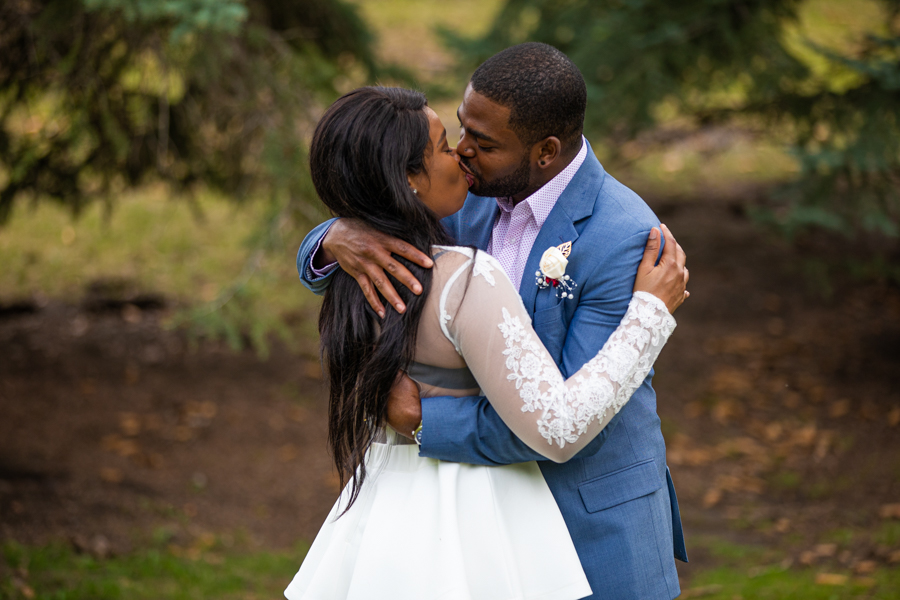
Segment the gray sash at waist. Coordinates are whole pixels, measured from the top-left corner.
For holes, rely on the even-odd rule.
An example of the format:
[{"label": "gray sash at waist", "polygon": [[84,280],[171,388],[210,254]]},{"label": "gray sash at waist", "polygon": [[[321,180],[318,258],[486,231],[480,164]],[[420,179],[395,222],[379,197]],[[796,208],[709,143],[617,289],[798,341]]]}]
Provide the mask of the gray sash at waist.
[{"label": "gray sash at waist", "polygon": [[479,385],[467,367],[457,368],[444,368],[420,363],[412,362],[409,367],[408,372],[409,377],[421,383],[451,390],[459,390],[478,389]]}]

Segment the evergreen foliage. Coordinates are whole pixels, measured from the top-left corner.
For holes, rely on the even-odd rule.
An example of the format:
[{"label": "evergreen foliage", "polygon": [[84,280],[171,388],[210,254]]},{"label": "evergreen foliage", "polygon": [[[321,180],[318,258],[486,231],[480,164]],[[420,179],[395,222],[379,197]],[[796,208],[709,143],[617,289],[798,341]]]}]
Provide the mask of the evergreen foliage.
[{"label": "evergreen foliage", "polygon": [[868,35],[851,55],[806,44],[836,69],[853,72],[848,85],[837,87],[827,78],[815,74],[784,46],[786,28],[795,23],[802,0],[517,0],[508,0],[488,33],[479,39],[465,39],[445,32],[445,37],[466,56],[469,69],[498,50],[523,41],[541,41],[556,46],[568,54],[584,73],[589,93],[587,130],[620,143],[665,119],[661,106],[704,123],[740,115],[763,116],[772,130],[792,143],[803,174],[782,196],[783,205],[770,215],[790,232],[810,226],[822,226],[845,233],[876,232],[893,237],[900,235],[900,22],[900,0],[882,0],[884,31]]},{"label": "evergreen foliage", "polygon": [[311,189],[306,171],[304,141],[312,110],[335,95],[334,79],[349,68],[369,77],[375,71],[369,32],[352,7],[339,0],[23,0],[0,3],[0,176],[0,223],[8,217],[15,201],[28,196],[35,200],[52,198],[77,210],[90,198],[112,199],[121,188],[161,179],[179,190],[202,183],[240,200],[252,189],[283,199],[309,197]]}]

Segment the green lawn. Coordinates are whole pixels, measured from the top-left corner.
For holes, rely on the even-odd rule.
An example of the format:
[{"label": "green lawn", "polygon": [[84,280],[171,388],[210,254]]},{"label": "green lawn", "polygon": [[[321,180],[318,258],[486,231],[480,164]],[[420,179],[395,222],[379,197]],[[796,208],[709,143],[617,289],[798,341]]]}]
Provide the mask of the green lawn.
[{"label": "green lawn", "polygon": [[224,549],[217,544],[185,550],[167,549],[142,550],[131,555],[101,560],[75,552],[67,546],[59,545],[31,548],[8,542],[2,546],[2,563],[0,567],[0,599],[69,600],[161,600],[236,599],[279,598],[301,563],[306,551],[306,546],[283,552],[235,552]]},{"label": "green lawn", "polygon": [[147,293],[162,294],[176,310],[169,312],[169,323],[187,322],[196,332],[225,338],[239,346],[242,334],[250,336],[265,354],[265,331],[288,333],[283,321],[296,321],[304,337],[314,337],[317,300],[300,285],[295,268],[295,253],[306,230],[295,227],[288,218],[275,219],[273,250],[259,253],[257,241],[270,211],[263,201],[242,206],[202,193],[195,199],[169,195],[160,187],[125,193],[110,212],[99,202],[87,207],[77,219],[56,204],[19,205],[0,234],[0,304],[31,298],[56,298],[78,303],[89,286],[106,282],[131,294]]},{"label": "green lawn", "polygon": [[[691,540],[691,548],[695,551],[702,551],[709,557],[704,560],[715,565],[693,574],[688,584],[682,586],[682,598],[706,598],[710,600],[847,600],[855,599],[890,600],[900,597],[900,569],[881,566],[864,574],[857,574],[847,567],[839,565],[834,559],[826,560],[819,565],[806,567],[794,564],[793,559],[782,549],[729,543],[713,537],[698,537]],[[838,549],[843,549],[850,540],[844,542],[836,544]],[[885,531],[894,529],[888,526]]]},{"label": "green lawn", "polygon": [[[213,538],[187,548],[163,547],[140,550],[130,555],[99,560],[72,550],[69,546],[58,544],[41,547],[27,547],[11,542],[3,544],[0,566],[0,599],[75,600],[161,599],[172,600],[277,598],[298,568],[307,549],[303,544],[290,551],[241,551],[226,547]],[[900,597],[900,570],[882,567],[864,575],[856,575],[844,568],[789,568],[777,550],[728,544],[711,540],[697,540],[699,545],[705,545],[720,566],[695,574],[683,590],[683,598],[707,598],[711,600],[849,600],[853,599],[890,600]]]}]

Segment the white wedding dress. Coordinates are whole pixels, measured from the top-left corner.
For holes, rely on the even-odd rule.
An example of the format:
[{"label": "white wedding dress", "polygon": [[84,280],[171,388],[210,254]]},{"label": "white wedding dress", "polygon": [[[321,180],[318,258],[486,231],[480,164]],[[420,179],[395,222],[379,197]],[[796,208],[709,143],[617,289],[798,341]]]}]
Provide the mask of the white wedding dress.
[{"label": "white wedding dress", "polygon": [[[557,505],[535,462],[496,467],[451,463],[418,457],[418,447],[388,429],[367,453],[366,466],[371,471],[356,501],[345,515],[347,488],[338,500],[285,593],[288,600],[575,600],[592,593]],[[420,383],[423,397],[484,394],[510,429],[525,443],[550,460],[561,462],[570,459],[601,431],[643,381],[676,324],[661,300],[647,293],[636,292],[621,323],[597,355],[566,381],[535,333],[519,295],[497,261],[485,253],[461,247],[437,247],[431,292],[419,324],[416,357],[409,374]]]}]

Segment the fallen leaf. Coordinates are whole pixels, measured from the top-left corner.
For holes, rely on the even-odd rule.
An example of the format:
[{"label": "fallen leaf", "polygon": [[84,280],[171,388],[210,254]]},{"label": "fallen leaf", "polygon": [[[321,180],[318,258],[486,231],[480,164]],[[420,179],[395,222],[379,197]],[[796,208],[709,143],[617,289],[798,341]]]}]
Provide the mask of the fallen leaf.
[{"label": "fallen leaf", "polygon": [[703,504],[704,508],[710,508],[714,506],[720,502],[722,498],[722,490],[717,488],[712,488],[706,492],[703,498]]},{"label": "fallen leaf", "polygon": [[305,364],[303,369],[304,375],[308,378],[312,379],[319,380],[323,379],[323,373],[321,364],[317,362],[310,361]]},{"label": "fallen leaf", "polygon": [[141,430],[141,424],[139,416],[134,413],[126,412],[120,414],[119,421],[119,425],[122,432],[125,436],[133,437],[139,434]]},{"label": "fallen leaf", "polygon": [[769,334],[776,337],[783,335],[785,331],[785,323],[783,319],[776,317],[774,317],[767,322],[766,329]]},{"label": "fallen leaf", "polygon": [[867,575],[872,573],[877,570],[877,562],[870,560],[864,560],[857,563],[853,568],[855,573],[859,575]]},{"label": "fallen leaf", "polygon": [[107,538],[100,534],[98,534],[89,539],[82,535],[76,535],[71,540],[73,545],[78,552],[91,555],[99,559],[107,558],[111,553],[111,546]]},{"label": "fallen leaf", "polygon": [[703,415],[705,409],[703,404],[700,400],[696,400],[687,404],[685,408],[685,414],[688,418],[693,419],[697,418]]},{"label": "fallen leaf", "polygon": [[815,384],[807,388],[806,392],[807,396],[812,402],[817,404],[822,402],[824,399],[826,390],[825,387],[820,384]]},{"label": "fallen leaf", "polygon": [[895,407],[889,412],[888,417],[888,424],[892,427],[896,427],[900,422],[900,407]]},{"label": "fallen leaf", "polygon": [[774,526],[774,530],[778,533],[786,533],[790,528],[791,520],[783,517],[777,520]]},{"label": "fallen leaf", "polygon": [[837,550],[837,544],[833,543],[822,543],[824,544],[819,544],[814,547],[813,551],[816,555],[816,556],[825,558],[834,556]]},{"label": "fallen leaf", "polygon": [[831,446],[834,438],[833,432],[827,431],[823,431],[820,435],[816,443],[813,455],[816,462],[823,460],[826,457]]},{"label": "fallen leaf", "polygon": [[194,436],[189,426],[180,425],[175,427],[174,433],[174,437],[176,441],[184,442],[188,441]]},{"label": "fallen leaf", "polygon": [[783,426],[779,423],[775,422],[768,424],[765,428],[765,436],[768,441],[777,441],[781,436],[783,432]]},{"label": "fallen leaf", "polygon": [[298,447],[291,443],[287,443],[280,448],[279,452],[279,456],[282,462],[288,462],[292,461],[298,457],[300,452]]},{"label": "fallen leaf", "polygon": [[739,395],[751,391],[754,387],[753,378],[749,372],[728,367],[724,367],[717,370],[713,375],[710,382],[712,391],[717,394],[724,395]]},{"label": "fallen leaf", "polygon": [[35,597],[35,593],[33,589],[28,584],[16,577],[13,577],[13,585],[19,592],[24,598],[30,599]]},{"label": "fallen leaf", "polygon": [[886,504],[881,506],[879,512],[879,516],[884,519],[900,519],[900,503],[894,503],[890,504]]},{"label": "fallen leaf", "polygon": [[832,418],[839,418],[844,416],[848,414],[850,410],[850,401],[846,399],[842,399],[832,403],[829,409],[829,416]]},{"label": "fallen leaf", "polygon": [[96,382],[92,379],[84,379],[80,381],[80,389],[82,394],[87,395],[93,395],[96,391]]},{"label": "fallen leaf", "polygon": [[322,480],[325,485],[333,490],[341,491],[340,480],[338,475],[336,471],[332,469],[328,473],[323,476]]},{"label": "fallen leaf", "polygon": [[108,467],[100,468],[100,476],[102,480],[106,482],[111,483],[117,484],[122,482],[124,478],[123,474],[120,469]]},{"label": "fallen leaf", "polygon": [[823,573],[818,573],[815,578],[815,584],[839,586],[846,585],[849,576],[841,574]]},{"label": "fallen leaf", "polygon": [[156,470],[162,468],[164,464],[164,458],[160,453],[152,452],[147,453],[141,453],[139,463],[148,468]]},{"label": "fallen leaf", "polygon": [[764,448],[752,438],[748,437],[739,437],[729,439],[721,443],[717,447],[717,451],[725,457],[737,457],[743,455],[756,456],[764,453]]},{"label": "fallen leaf", "polygon": [[812,446],[816,440],[817,428],[815,424],[811,424],[800,428],[794,434],[792,440],[795,443],[800,446],[807,447]]},{"label": "fallen leaf", "polygon": [[128,385],[134,385],[139,381],[140,377],[140,370],[138,366],[134,364],[130,363],[125,367],[125,380]]},{"label": "fallen leaf", "polygon": [[130,303],[126,303],[122,310],[122,316],[123,320],[130,324],[139,324],[143,319],[143,312],[139,307]]},{"label": "fallen leaf", "polygon": [[727,424],[734,418],[740,416],[743,412],[741,405],[735,400],[729,398],[720,401],[713,406],[711,413],[714,419],[721,424]]},{"label": "fallen leaf", "polygon": [[687,450],[683,452],[684,464],[692,466],[700,466],[705,465],[713,461],[715,457],[711,450],[704,448],[697,448],[695,449]]},{"label": "fallen leaf", "polygon": [[802,401],[802,397],[799,393],[792,391],[787,391],[784,395],[784,399],[783,401],[786,408],[792,409],[796,409],[801,405]]},{"label": "fallen leaf", "polygon": [[887,558],[888,562],[892,564],[896,564],[900,563],[900,550],[895,550],[889,554]]},{"label": "fallen leaf", "polygon": [[268,420],[269,426],[275,431],[282,431],[285,427],[286,423],[284,417],[279,414],[272,414]]},{"label": "fallen leaf", "polygon": [[309,414],[308,410],[303,407],[298,406],[294,406],[289,409],[288,414],[288,418],[293,421],[297,423],[304,423],[308,418]]},{"label": "fallen leaf", "polygon": [[101,440],[101,446],[104,450],[115,453],[123,457],[132,457],[140,452],[140,448],[135,440],[125,439],[117,434],[111,434],[104,436]]},{"label": "fallen leaf", "polygon": [[878,407],[874,402],[870,400],[866,400],[861,406],[859,411],[861,417],[867,420],[876,420],[878,417]]}]

